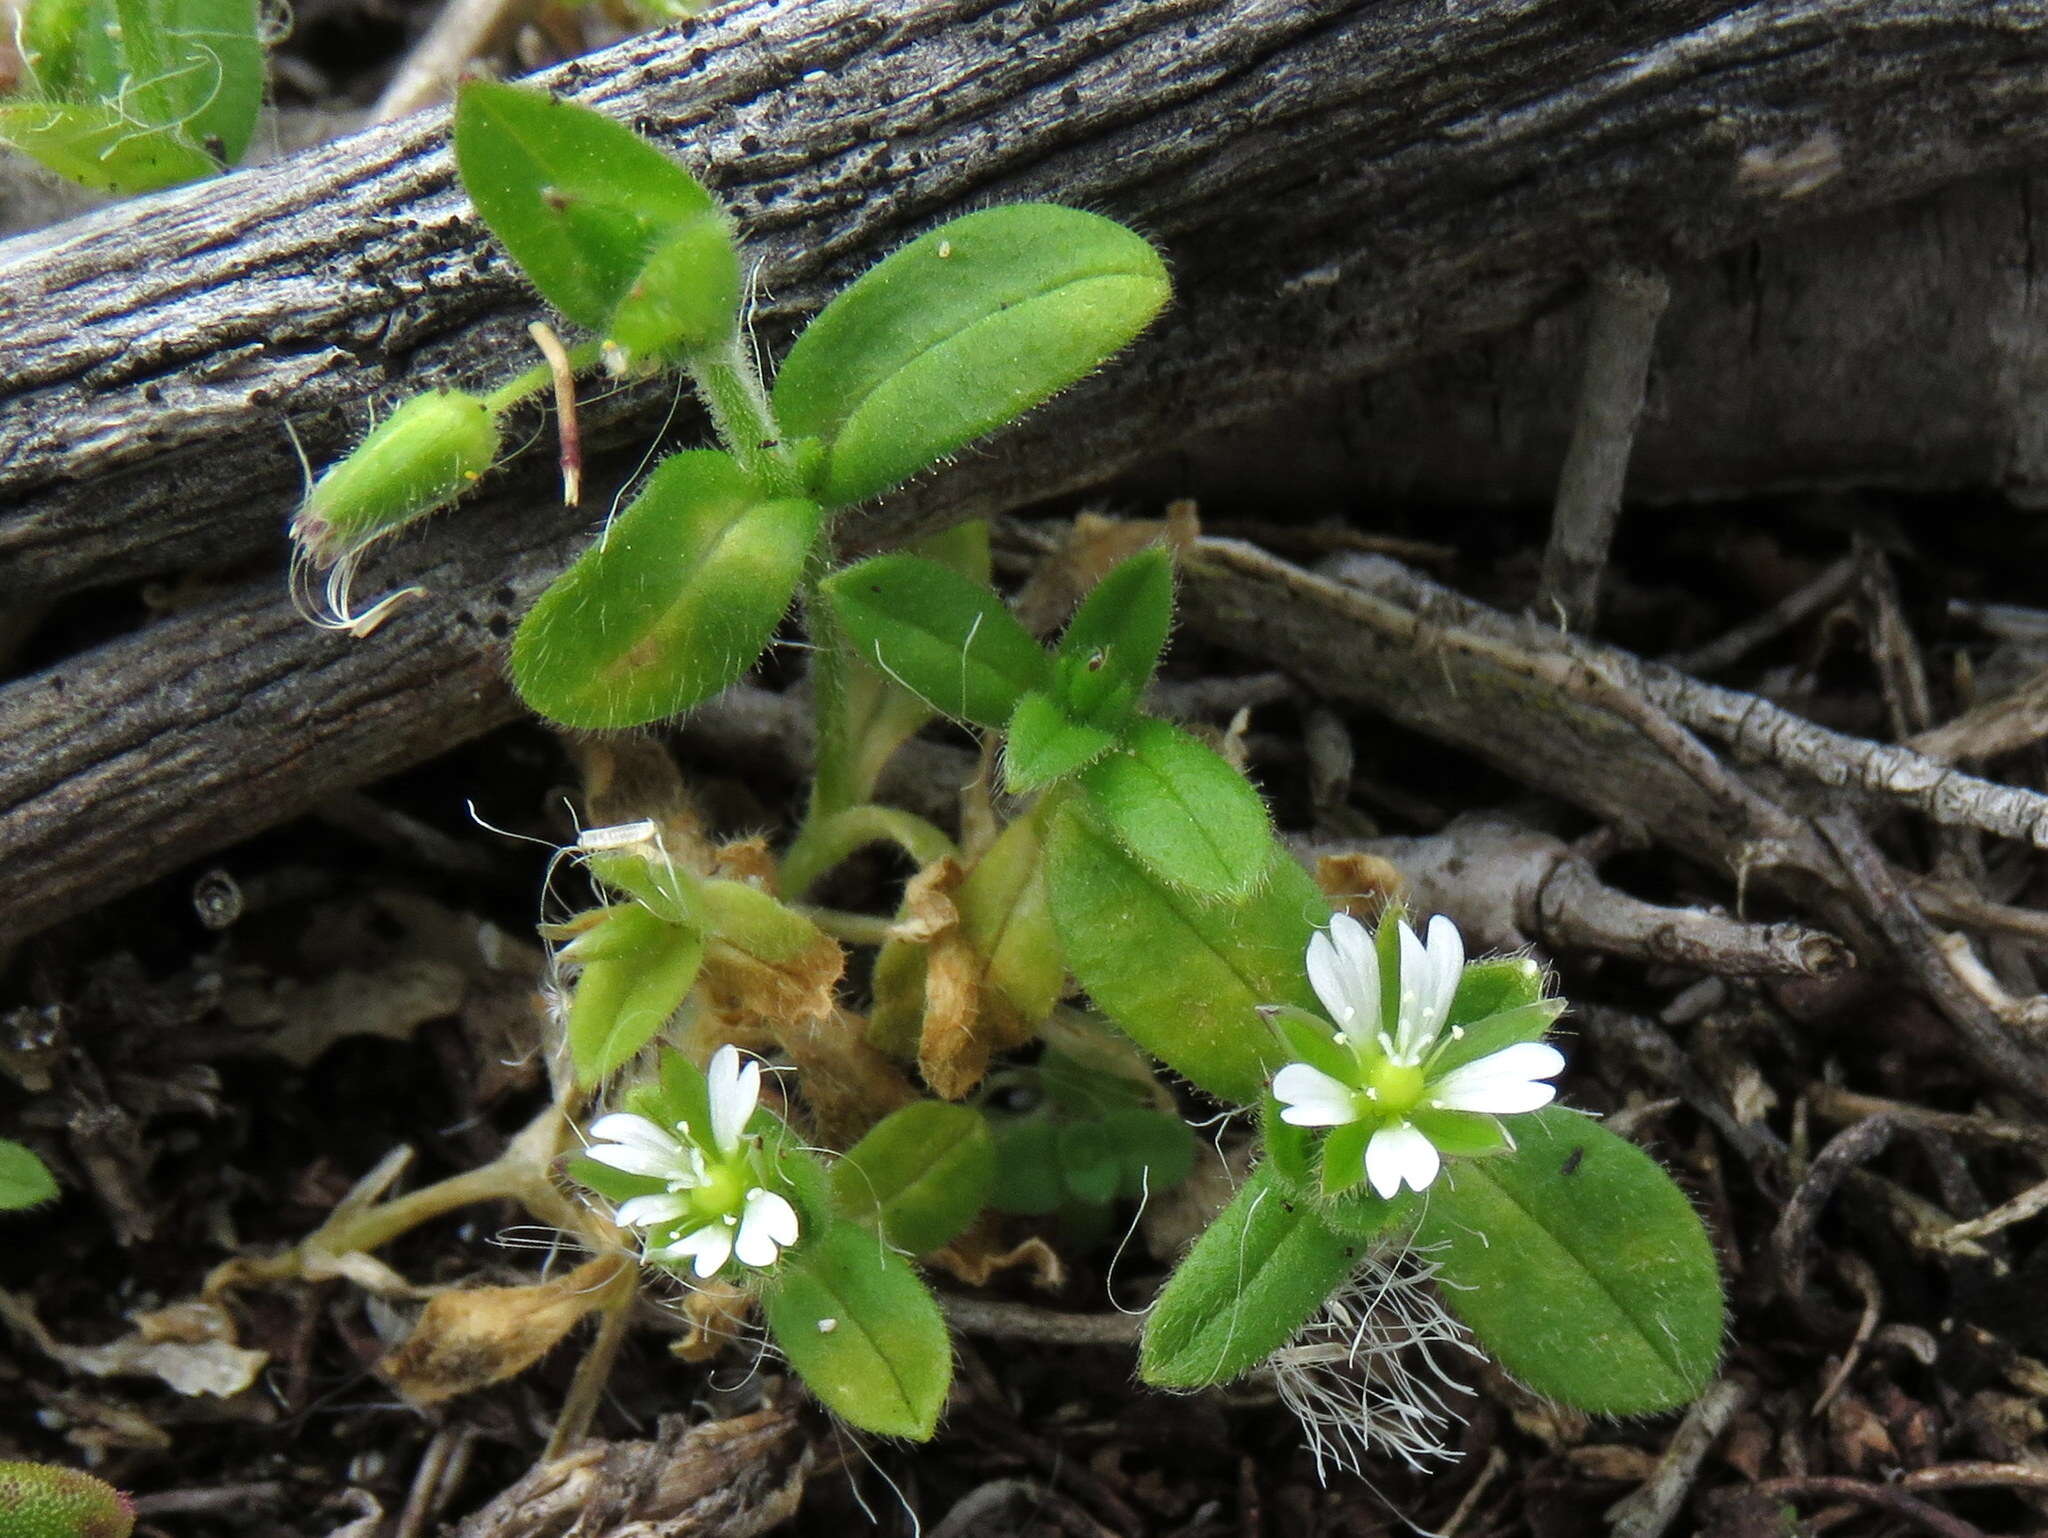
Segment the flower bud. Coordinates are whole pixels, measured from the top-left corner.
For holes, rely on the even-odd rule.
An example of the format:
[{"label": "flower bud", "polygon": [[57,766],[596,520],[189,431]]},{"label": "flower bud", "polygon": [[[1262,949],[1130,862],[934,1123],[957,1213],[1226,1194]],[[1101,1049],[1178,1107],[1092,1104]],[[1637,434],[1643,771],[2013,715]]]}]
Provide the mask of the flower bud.
[{"label": "flower bud", "polygon": [[96,1477],[68,1468],[23,1462],[0,1462],[0,1538],[126,1538],[133,1530],[135,1518],[127,1498]]},{"label": "flower bud", "polygon": [[724,343],[733,332],[740,298],[739,262],[723,221],[711,215],[686,223],[662,237],[614,313],[609,329],[610,339],[636,357],[676,360],[685,355]]},{"label": "flower bud", "polygon": [[494,463],[500,442],[497,424],[483,399],[460,391],[441,391],[412,398],[376,427],[351,455],[321,476],[293,521],[292,536],[316,568],[323,568],[452,501]]}]

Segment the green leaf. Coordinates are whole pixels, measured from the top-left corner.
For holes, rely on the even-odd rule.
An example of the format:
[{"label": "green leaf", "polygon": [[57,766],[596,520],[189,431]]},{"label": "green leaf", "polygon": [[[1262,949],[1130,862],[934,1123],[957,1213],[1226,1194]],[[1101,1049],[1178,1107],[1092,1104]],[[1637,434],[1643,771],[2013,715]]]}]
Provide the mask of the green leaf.
[{"label": "green leaf", "polygon": [[126,1497],[98,1478],[74,1469],[26,1462],[0,1461],[0,1534],[7,1538],[127,1538],[135,1526],[134,1509]]},{"label": "green leaf", "polygon": [[1510,1156],[1450,1164],[1430,1192],[1417,1243],[1435,1246],[1449,1304],[1502,1366],[1534,1390],[1595,1414],[1649,1414],[1689,1402],[1710,1382],[1719,1362],[1724,1324],[1722,1293],[1713,1250],[1692,1206],[1660,1166],[1638,1149],[1581,1115],[1553,1107],[1511,1119],[1518,1150]]},{"label": "green leaf", "polygon": [[649,1043],[681,1006],[694,984],[706,950],[702,931],[670,923],[636,903],[614,907],[598,927],[566,949],[563,957],[583,964],[570,999],[566,1035],[578,1084],[593,1085],[620,1068]]},{"label": "green leaf", "polygon": [[870,1228],[843,1221],[807,1235],[777,1269],[762,1300],[764,1320],[780,1351],[820,1402],[854,1426],[879,1434],[923,1440],[932,1435],[951,1379],[950,1341],[937,1303],[907,1263]]},{"label": "green leaf", "polygon": [[692,226],[722,232],[724,216],[713,198],[694,177],[640,136],[602,113],[527,87],[472,80],[458,94],[454,118],[455,153],[463,184],[479,214],[546,300],[576,324],[602,335],[655,254],[656,248]]},{"label": "green leaf", "polygon": [[[1149,685],[1170,631],[1173,607],[1172,555],[1156,544],[1124,560],[1098,583],[1074,615],[1057,646],[1057,659],[1068,667],[1062,701],[1077,719],[1119,731],[1129,708]],[[1107,718],[1097,717],[1102,702],[1110,702]]]},{"label": "green leaf", "polygon": [[1236,903],[1205,902],[1167,884],[1071,803],[1057,810],[1048,829],[1047,866],[1051,911],[1069,967],[1101,1008],[1142,1047],[1202,1088],[1223,1099],[1247,1106],[1259,1102],[1271,1071],[1287,1059],[1258,1015],[1259,1006],[1277,1003],[1306,1007],[1315,1003],[1305,972],[1306,944],[1316,925],[1329,922],[1329,905],[1306,872],[1270,842],[1254,894]]},{"label": "green leaf", "polygon": [[1120,1173],[1117,1194],[1130,1201],[1155,1197],[1184,1180],[1192,1170],[1196,1153],[1193,1130],[1176,1116],[1144,1107],[1112,1113],[1101,1124],[1116,1151]]},{"label": "green leaf", "polygon": [[1039,1023],[1054,1009],[1066,987],[1066,966],[1050,911],[1044,875],[1043,816],[1037,810],[1012,822],[980,858],[952,896],[965,934],[984,963],[982,984],[1000,994],[1025,1022]]},{"label": "green leaf", "polygon": [[580,729],[619,728],[667,719],[719,693],[752,667],[787,609],[820,525],[821,510],[811,501],[764,499],[726,454],[702,449],[671,455],[609,529],[538,601],[515,635],[511,659],[514,681],[527,705],[553,721]]},{"label": "green leaf", "polygon": [[219,167],[199,149],[170,134],[138,130],[111,108],[93,103],[65,104],[16,102],[0,104],[0,142],[29,155],[51,170],[91,189],[109,193],[132,194],[194,181],[216,173]]},{"label": "green leaf", "polygon": [[986,727],[1002,727],[1025,692],[1043,686],[1049,677],[1049,659],[993,591],[938,563],[907,555],[885,555],[842,570],[821,584],[821,593],[854,653],[942,712]]},{"label": "green leaf", "polygon": [[983,1115],[972,1107],[927,1100],[905,1106],[876,1124],[832,1169],[833,1192],[840,1211],[878,1229],[889,1243],[912,1254],[925,1254],[942,1247],[965,1230],[987,1203],[995,1176],[995,1145]]},{"label": "green leaf", "polygon": [[1170,296],[1170,282],[1160,256],[1140,236],[1101,216],[1046,204],[1017,204],[966,215],[908,244],[847,288],[812,321],[785,359],[774,386],[774,407],[785,434],[825,445],[814,492],[833,506],[866,500],[1006,423],[1087,375],[1144,330]]},{"label": "green leaf", "polygon": [[1358,1188],[1365,1179],[1364,1156],[1371,1137],[1378,1129],[1378,1123],[1359,1121],[1333,1126],[1323,1138],[1320,1166],[1320,1191],[1326,1197],[1339,1197]]},{"label": "green leaf", "polygon": [[1003,1127],[996,1134],[996,1173],[989,1204],[999,1211],[1020,1215],[1046,1215],[1057,1211],[1068,1197],[1058,1154],[1058,1139],[1056,1126],[1042,1119],[1031,1119]]},{"label": "green leaf", "polygon": [[1106,1206],[1116,1197],[1121,1177],[1119,1151],[1103,1123],[1092,1121],[1064,1123],[1056,1130],[1055,1151],[1067,1193],[1076,1202],[1091,1206]]},{"label": "green leaf", "polygon": [[121,31],[113,0],[32,0],[22,15],[19,43],[24,67],[24,99],[48,102],[108,103],[118,96],[126,66],[119,40]]},{"label": "green leaf", "polygon": [[621,299],[609,325],[610,337],[633,356],[675,363],[727,342],[735,332],[741,287],[738,255],[722,217],[707,215],[659,237],[646,262]]},{"label": "green leaf", "polygon": [[1117,741],[1112,731],[1073,720],[1051,696],[1033,689],[1020,698],[1008,724],[1003,757],[1004,784],[1012,795],[1024,795],[1079,771],[1105,754]]},{"label": "green leaf", "polygon": [[1411,1224],[1423,1201],[1419,1193],[1404,1189],[1391,1199],[1380,1197],[1368,1187],[1361,1184],[1341,1194],[1326,1197],[1316,1204],[1320,1218],[1333,1232],[1364,1243],[1399,1234]]},{"label": "green leaf", "polygon": [[1119,841],[1166,882],[1209,897],[1242,898],[1255,887],[1269,867],[1274,845],[1264,805],[1250,783],[1215,752],[1171,724],[1147,717],[1134,722],[1121,747],[1081,772],[1079,783],[1094,814]]},{"label": "green leaf", "polygon": [[1359,1258],[1358,1242],[1338,1236],[1321,1220],[1312,1204],[1292,1195],[1262,1167],[1254,1170],[1232,1201],[1200,1237],[1168,1281],[1147,1319],[1140,1353],[1140,1375],[1147,1383],[1170,1388],[1197,1388],[1235,1379],[1285,1344],[1350,1273]]},{"label": "green leaf", "polygon": [[32,1150],[17,1142],[0,1137],[0,1212],[32,1208],[53,1200],[60,1194],[56,1180],[42,1160]]}]

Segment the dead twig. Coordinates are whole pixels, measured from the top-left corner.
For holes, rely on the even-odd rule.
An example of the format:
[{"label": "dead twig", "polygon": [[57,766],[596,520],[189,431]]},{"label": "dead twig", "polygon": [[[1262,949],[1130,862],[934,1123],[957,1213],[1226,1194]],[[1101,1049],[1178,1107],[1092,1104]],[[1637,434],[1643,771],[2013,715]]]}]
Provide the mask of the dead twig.
[{"label": "dead twig", "polygon": [[1658,322],[1670,299],[1670,285],[1662,273],[1618,264],[1602,269],[1594,278],[1574,431],[1558,483],[1549,544],[1543,560],[1539,607],[1571,630],[1590,630],[1597,614],[1600,581],[1619,514],[1631,448],[1644,403],[1645,387]]},{"label": "dead twig", "polygon": [[1695,1402],[1668,1443],[1655,1471],[1639,1489],[1613,1505],[1606,1513],[1611,1538],[1662,1538],[1693,1487],[1704,1459],[1735,1417],[1754,1398],[1754,1387],[1745,1380],[1725,1378],[1715,1383]]},{"label": "dead twig", "polygon": [[1980,1528],[1914,1498],[1898,1486],[1871,1483],[1846,1477],[1810,1475],[1778,1478],[1758,1483],[1754,1492],[1768,1500],[1808,1498],[1844,1499],[1880,1508],[1941,1538],[1986,1538]]}]

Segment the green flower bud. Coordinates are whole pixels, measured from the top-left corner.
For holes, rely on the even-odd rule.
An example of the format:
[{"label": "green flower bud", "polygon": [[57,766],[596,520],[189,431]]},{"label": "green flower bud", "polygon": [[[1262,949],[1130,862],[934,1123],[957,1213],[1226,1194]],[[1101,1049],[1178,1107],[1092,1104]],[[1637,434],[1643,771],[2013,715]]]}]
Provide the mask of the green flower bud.
[{"label": "green flower bud", "polygon": [[722,219],[708,215],[685,224],[659,241],[614,313],[609,329],[610,338],[636,357],[671,360],[724,343],[734,331],[741,290],[739,261]]},{"label": "green flower bud", "polygon": [[292,523],[291,536],[314,566],[324,570],[375,541],[450,502],[492,466],[499,448],[499,431],[484,400],[461,391],[444,391],[412,398],[374,429],[355,451],[320,477]]},{"label": "green flower bud", "polygon": [[134,1513],[125,1496],[89,1474],[67,1468],[22,1462],[0,1462],[0,1538],[127,1538],[135,1524]]}]

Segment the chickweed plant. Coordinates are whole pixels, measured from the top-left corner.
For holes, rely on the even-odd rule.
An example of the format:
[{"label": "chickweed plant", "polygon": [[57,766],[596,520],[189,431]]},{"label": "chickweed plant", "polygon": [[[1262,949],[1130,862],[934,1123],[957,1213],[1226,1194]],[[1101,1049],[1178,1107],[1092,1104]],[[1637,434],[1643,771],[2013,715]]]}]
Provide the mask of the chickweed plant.
[{"label": "chickweed plant", "polygon": [[[1084,377],[1144,331],[1169,299],[1167,268],[1144,238],[1100,215],[1044,204],[988,207],[921,235],[836,296],[764,381],[740,322],[742,264],[728,216],[693,176],[620,124],[532,88],[470,84],[455,109],[455,156],[477,212],[582,342],[488,393],[439,392],[403,404],[312,488],[294,524],[305,589],[330,622],[361,631],[380,607],[353,608],[349,574],[371,543],[453,501],[496,457],[505,410],[582,369],[676,372],[696,388],[720,441],[668,457],[524,620],[510,650],[513,682],[539,716],[582,734],[666,721],[736,682],[798,607],[811,643],[816,769],[803,822],[778,855],[758,840],[719,845],[675,808],[586,831],[572,850],[600,899],[548,926],[559,1042],[556,1102],[490,1167],[387,1201],[373,1179],[294,1253],[240,1274],[305,1274],[461,1203],[509,1195],[598,1254],[682,1293],[686,1310],[759,1318],[775,1348],[822,1403],[857,1428],[916,1439],[933,1433],[952,1377],[948,1327],[919,1263],[969,1275],[998,1212],[1049,1217],[1073,1243],[1111,1234],[1119,1204],[1157,1194],[1189,1172],[1197,1142],[1179,1107],[1197,1093],[1236,1111],[1258,1142],[1249,1178],[1188,1251],[1148,1313],[1139,1365],[1147,1383],[1185,1391],[1265,1372],[1304,1418],[1320,1459],[1353,1470],[1369,1450],[1415,1459],[1437,1452],[1454,1407],[1438,1352],[1485,1351],[1534,1391],[1601,1414],[1646,1414],[1688,1402],[1716,1370],[1724,1310],[1712,1249],[1690,1204],[1655,1161],[1553,1096],[1565,1059],[1545,1038],[1564,1009],[1528,958],[1470,960],[1451,921],[1387,911],[1372,929],[1339,909],[1279,844],[1259,792],[1212,742],[1148,709],[1148,689],[1173,625],[1174,555],[1156,544],[1113,565],[1050,642],[1033,635],[991,585],[986,531],[970,526],[834,571],[829,537],[838,512],[883,494]],[[877,796],[882,767],[910,736],[942,716],[979,735],[986,749],[956,836]],[[821,878],[871,844],[893,845],[916,870],[886,915],[817,907]],[[587,1305],[622,1317],[634,1288],[604,1282]],[[872,952],[857,992],[845,980],[855,950]]]},{"label": "chickweed plant", "polygon": [[0,142],[32,157],[49,169],[96,190],[125,196],[215,175],[242,158],[254,131],[264,92],[264,49],[280,25],[266,18],[257,0],[33,0],[16,15],[14,45],[22,64],[14,93],[0,97]]}]

